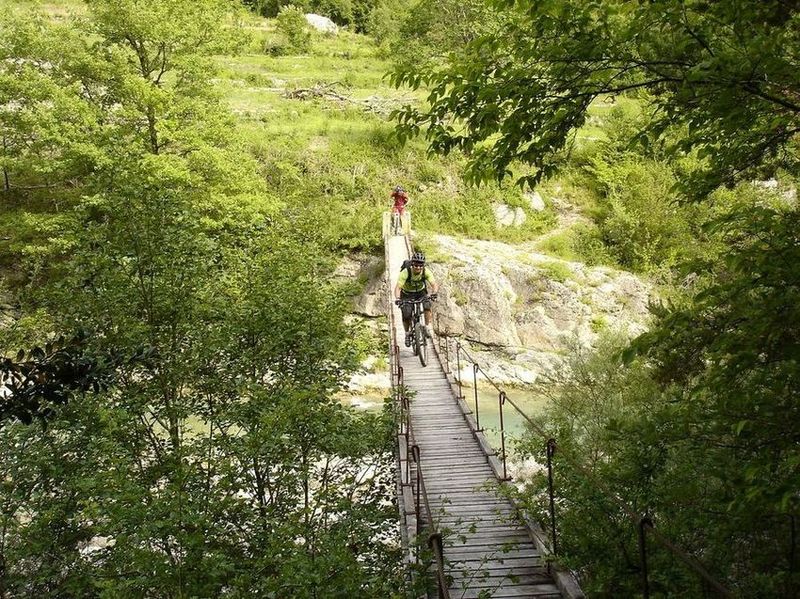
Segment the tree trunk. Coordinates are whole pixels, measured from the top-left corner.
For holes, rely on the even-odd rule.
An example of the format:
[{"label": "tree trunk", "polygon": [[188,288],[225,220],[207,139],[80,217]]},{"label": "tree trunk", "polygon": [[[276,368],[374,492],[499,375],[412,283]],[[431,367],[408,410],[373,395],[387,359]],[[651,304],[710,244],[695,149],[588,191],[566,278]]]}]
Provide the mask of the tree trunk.
[{"label": "tree trunk", "polygon": [[[10,181],[8,172],[4,164],[3,169],[4,190],[9,192],[10,188]],[[3,154],[5,155],[8,148],[7,139],[4,135],[3,140],[3,150],[4,150]]]}]

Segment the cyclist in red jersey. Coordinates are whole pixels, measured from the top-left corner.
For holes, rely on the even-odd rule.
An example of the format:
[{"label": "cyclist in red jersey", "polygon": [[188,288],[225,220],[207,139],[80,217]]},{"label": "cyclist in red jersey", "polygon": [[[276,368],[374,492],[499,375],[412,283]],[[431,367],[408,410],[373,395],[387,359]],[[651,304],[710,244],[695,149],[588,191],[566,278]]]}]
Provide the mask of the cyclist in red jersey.
[{"label": "cyclist in red jersey", "polygon": [[402,218],[405,207],[409,200],[409,199],[403,187],[398,185],[394,189],[391,195],[393,202],[393,211],[398,212]]}]

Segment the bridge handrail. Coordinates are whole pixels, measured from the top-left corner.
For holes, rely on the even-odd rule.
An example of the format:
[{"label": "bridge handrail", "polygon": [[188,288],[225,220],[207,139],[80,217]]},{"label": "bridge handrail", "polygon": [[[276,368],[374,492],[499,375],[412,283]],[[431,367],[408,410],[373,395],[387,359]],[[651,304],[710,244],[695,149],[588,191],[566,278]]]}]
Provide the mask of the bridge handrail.
[{"label": "bridge handrail", "polygon": [[[552,468],[552,459],[557,445],[556,440],[523,411],[489,375],[462,345],[458,339],[452,338],[455,345],[456,376],[452,374],[450,359],[450,336],[441,333],[438,326],[439,322],[437,317],[434,328],[439,345],[439,355],[444,355],[446,373],[453,376],[458,387],[459,398],[464,400],[461,370],[461,355],[473,366],[473,384],[476,424],[480,432],[477,387],[477,373],[481,373],[489,383],[498,393],[500,423],[501,453],[504,479],[509,480],[507,473],[507,457],[505,445],[505,430],[503,416],[503,407],[506,402],[546,441],[548,477],[549,507],[551,523],[551,550],[555,556],[557,551],[556,523]],[[562,459],[582,474],[585,479],[615,504],[638,528],[640,557],[642,563],[643,595],[645,599],[649,598],[649,584],[647,578],[646,533],[648,528],[653,538],[685,564],[721,596],[732,597],[732,593],[711,575],[708,571],[698,560],[676,545],[657,530],[648,514],[640,515],[630,506],[592,473],[567,453],[561,452]]]},{"label": "bridge handrail", "polygon": [[[406,481],[411,485],[410,456],[416,465],[416,485],[412,486],[414,504],[416,519],[416,533],[418,537],[423,531],[423,515],[428,530],[427,543],[433,554],[438,595],[440,599],[450,599],[444,564],[444,553],[442,537],[430,506],[423,471],[421,451],[415,439],[410,416],[410,405],[403,382],[403,370],[399,360],[399,347],[397,343],[395,305],[388,301],[391,381],[395,411],[397,418],[398,436],[404,436],[406,444]],[[411,247],[408,237],[404,236],[406,248],[409,256]],[[388,265],[388,244],[385,244],[386,262]],[[419,551],[415,557],[419,562]]]}]

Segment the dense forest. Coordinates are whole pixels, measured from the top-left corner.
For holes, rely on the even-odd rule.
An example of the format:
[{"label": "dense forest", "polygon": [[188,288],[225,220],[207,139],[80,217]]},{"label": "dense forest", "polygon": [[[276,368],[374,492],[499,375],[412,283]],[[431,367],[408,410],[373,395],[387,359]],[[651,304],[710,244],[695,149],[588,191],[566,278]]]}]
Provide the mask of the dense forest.
[{"label": "dense forest", "polygon": [[[308,0],[120,0],[0,1],[0,353],[0,597],[387,597],[412,595],[401,557],[394,491],[392,411],[355,411],[340,400],[350,376],[385,351],[384,339],[351,315],[349,300],[365,283],[336,276],[337,264],[352,254],[382,255],[380,221],[394,183],[412,188],[416,244],[435,251],[435,233],[523,244],[552,229],[557,216],[551,203],[514,229],[495,226],[491,202],[523,207],[527,189],[549,198],[556,191],[587,218],[547,238],[540,249],[557,257],[634,272],[659,290],[648,331],[633,339],[609,329],[595,346],[576,348],[539,387],[549,400],[541,425],[554,437],[560,561],[574,571],[588,597],[641,597],[636,529],[619,503],[632,507],[733,597],[800,596],[798,524],[800,513],[800,255],[797,196],[800,125],[800,4],[784,0],[597,0]],[[704,597],[720,593],[662,545],[650,543],[651,596]],[[544,476],[517,480],[516,500],[547,521]],[[309,11],[328,16],[342,28],[337,35],[313,31],[303,15]],[[542,440],[531,432],[518,442],[518,454],[545,461]]]}]

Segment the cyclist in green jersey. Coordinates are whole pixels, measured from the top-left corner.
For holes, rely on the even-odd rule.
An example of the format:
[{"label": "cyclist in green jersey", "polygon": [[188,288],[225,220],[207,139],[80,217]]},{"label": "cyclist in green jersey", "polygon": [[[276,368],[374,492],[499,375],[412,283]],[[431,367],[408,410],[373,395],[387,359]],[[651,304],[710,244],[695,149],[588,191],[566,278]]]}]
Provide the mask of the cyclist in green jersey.
[{"label": "cyclist in green jersey", "polygon": [[[419,252],[412,254],[409,268],[401,269],[394,291],[395,298],[400,301],[424,299],[423,306],[426,329],[430,331],[431,315],[431,300],[436,299],[438,285],[430,271],[425,268],[425,255]],[[405,333],[405,345],[409,346],[411,342],[410,331],[414,306],[403,304],[401,307],[403,323]]]}]

